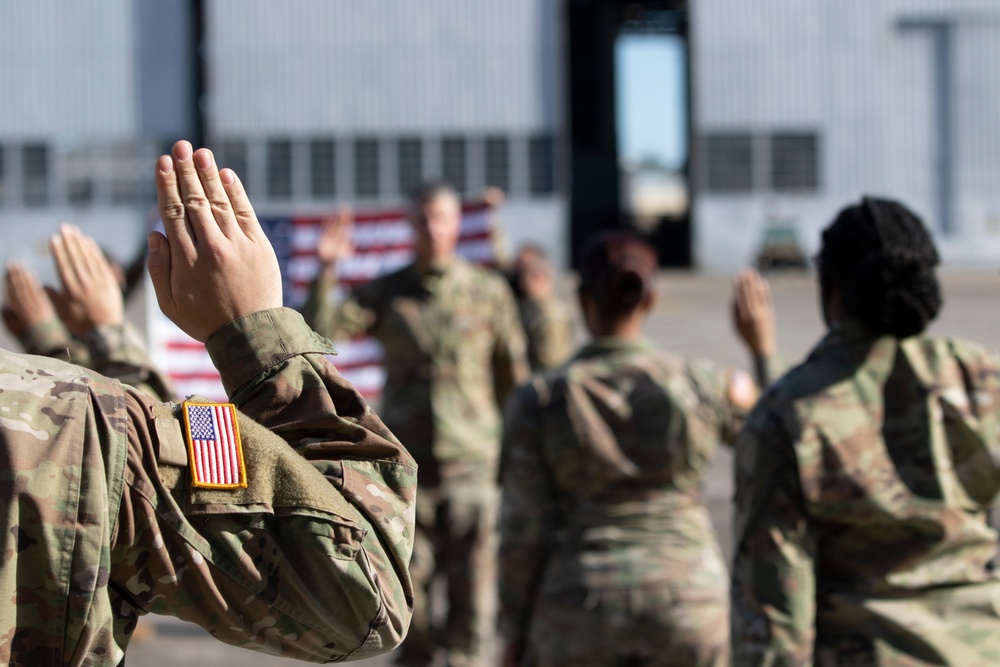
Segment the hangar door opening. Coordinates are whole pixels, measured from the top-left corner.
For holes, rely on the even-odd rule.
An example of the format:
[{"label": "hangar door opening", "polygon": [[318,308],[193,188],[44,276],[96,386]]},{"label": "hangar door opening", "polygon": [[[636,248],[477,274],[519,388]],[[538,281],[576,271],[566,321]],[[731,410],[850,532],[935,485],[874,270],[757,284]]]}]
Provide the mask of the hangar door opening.
[{"label": "hangar door opening", "polygon": [[568,2],[569,54],[570,145],[572,240],[575,251],[595,230],[626,227],[649,239],[657,247],[662,265],[678,267],[691,266],[691,229],[689,196],[690,94],[686,3],[652,1],[644,2]]}]

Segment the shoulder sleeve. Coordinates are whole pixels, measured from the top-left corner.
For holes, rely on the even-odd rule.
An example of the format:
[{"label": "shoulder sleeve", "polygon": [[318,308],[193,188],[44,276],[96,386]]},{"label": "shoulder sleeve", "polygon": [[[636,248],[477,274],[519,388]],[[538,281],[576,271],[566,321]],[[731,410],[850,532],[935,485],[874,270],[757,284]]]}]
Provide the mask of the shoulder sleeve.
[{"label": "shoulder sleeve", "polygon": [[515,392],[507,406],[503,441],[504,463],[502,478],[501,540],[500,545],[500,628],[509,642],[523,644],[527,638],[527,632],[538,584],[547,555],[544,540],[554,494],[542,455],[538,396],[535,385],[541,381],[537,379]]},{"label": "shoulder sleeve", "polygon": [[90,357],[86,344],[74,338],[59,319],[55,318],[26,328],[19,341],[26,352],[34,355],[50,357],[89,368]]},{"label": "shoulder sleeve", "polygon": [[687,363],[688,375],[694,386],[698,397],[700,406],[708,421],[716,425],[723,442],[730,444],[734,442],[742,427],[746,417],[756,398],[757,392],[756,386],[748,373],[736,368],[724,368],[705,360],[692,360]]},{"label": "shoulder sleeve", "polygon": [[816,551],[816,540],[810,529],[801,488],[795,456],[790,438],[777,417],[763,406],[758,406],[750,416],[744,431],[736,442],[735,551],[732,578],[732,623],[733,659],[735,665],[782,665],[805,667],[813,665],[815,602],[814,562]]},{"label": "shoulder sleeve", "polygon": [[248,484],[242,489],[200,489],[191,485],[190,440],[179,407],[160,403],[129,389],[129,454],[119,527],[114,541],[112,577],[136,608],[176,616],[200,624],[222,641],[283,656],[320,662],[370,656],[398,645],[408,624],[412,607],[412,590],[407,567],[412,546],[416,473],[413,461],[351,385],[340,377],[326,356],[332,349],[328,341],[312,332],[295,312],[276,308],[239,319],[213,335],[206,345],[236,407]]},{"label": "shoulder sleeve", "polygon": [[140,389],[161,401],[175,400],[177,396],[170,382],[152,361],[144,341],[135,329],[128,322],[118,325],[107,325],[96,327],[84,339],[89,353],[89,368],[103,375],[114,378]]}]

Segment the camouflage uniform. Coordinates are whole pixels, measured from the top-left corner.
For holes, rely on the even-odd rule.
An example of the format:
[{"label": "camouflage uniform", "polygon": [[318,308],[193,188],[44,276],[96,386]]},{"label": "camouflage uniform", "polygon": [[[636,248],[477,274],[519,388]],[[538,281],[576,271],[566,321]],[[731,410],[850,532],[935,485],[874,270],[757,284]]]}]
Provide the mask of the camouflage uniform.
[{"label": "camouflage uniform", "polygon": [[871,336],[851,321],[833,329],[804,362],[771,387],[754,410],[737,444],[736,515],[737,548],[733,574],[733,615],[734,665],[890,665],[894,666],[955,665],[970,667],[1000,664],[1000,585],[989,564],[997,552],[997,532],[987,525],[987,511],[1000,490],[1000,421],[1000,362],[976,345],[962,341],[919,336],[903,340]]},{"label": "camouflage uniform", "polygon": [[20,342],[28,354],[51,357],[85,367],[140,389],[163,401],[175,400],[177,396],[170,382],[155,366],[141,337],[135,329],[127,322],[117,325],[104,325],[96,327],[82,339],[74,338],[57,318],[27,328],[20,338]]},{"label": "camouflage uniform", "polygon": [[575,348],[574,341],[573,318],[568,308],[558,300],[552,297],[544,299],[520,299],[519,310],[526,336],[528,357],[532,371],[537,372],[561,365],[571,357]]},{"label": "camouflage uniform", "polygon": [[313,285],[305,316],[317,330],[335,340],[367,332],[383,343],[386,377],[382,413],[385,422],[404,443],[419,465],[420,487],[417,505],[417,533],[411,570],[416,592],[414,619],[400,660],[421,665],[430,661],[434,644],[427,592],[436,571],[443,571],[448,583],[448,611],[445,643],[450,664],[486,664],[495,621],[497,477],[501,424],[500,405],[513,388],[528,378],[523,336],[511,291],[500,275],[456,259],[449,266],[421,273],[414,264],[355,288],[349,297],[334,308],[328,298],[334,286],[330,275],[321,275]]},{"label": "camouflage uniform", "polygon": [[708,362],[685,360],[662,353],[644,342],[603,337],[585,347],[562,369],[537,376],[515,394],[507,408],[501,530],[501,630],[510,642],[527,644],[538,665],[728,665],[728,573],[702,497],[702,478],[720,440],[733,441],[745,413],[731,405],[729,397],[731,374]]},{"label": "camouflage uniform", "polygon": [[274,309],[248,315],[222,327],[207,344],[239,415],[249,486],[234,490],[193,488],[179,406],[156,402],[145,394],[81,367],[0,351],[2,448],[5,462],[0,487],[4,519],[0,536],[4,555],[0,585],[0,663],[18,665],[118,665],[140,613],[171,614],[200,625],[221,641],[273,654],[317,661],[363,657],[388,649],[401,639],[410,616],[411,587],[405,570],[411,548],[415,470],[411,459],[324,355],[333,351],[329,343],[309,330],[294,311]]}]

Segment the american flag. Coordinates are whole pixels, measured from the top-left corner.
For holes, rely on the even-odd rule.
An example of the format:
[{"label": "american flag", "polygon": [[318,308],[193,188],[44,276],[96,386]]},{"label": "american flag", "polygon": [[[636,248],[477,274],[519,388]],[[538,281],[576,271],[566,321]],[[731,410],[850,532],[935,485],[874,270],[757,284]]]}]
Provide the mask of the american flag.
[{"label": "american flag", "polygon": [[230,404],[208,404],[185,402],[184,407],[191,451],[190,458],[193,485],[197,487],[216,488],[246,487],[247,483],[234,406]]},{"label": "american flag", "polygon": [[[412,260],[412,236],[405,209],[400,209],[360,212],[355,215],[354,234],[355,254],[338,266],[342,291],[399,268]],[[154,299],[149,299],[148,328],[154,362],[167,373],[181,396],[198,395],[221,401],[227,400],[219,376],[202,344],[187,336],[161,314]],[[306,297],[310,283],[319,270],[316,247],[322,217],[263,217],[260,222],[275,249],[282,272],[285,305],[295,308],[300,307]],[[335,341],[338,355],[331,358],[340,373],[370,399],[378,397],[384,384],[385,374],[381,365],[382,351],[376,340],[369,338],[360,338],[349,341]],[[458,253],[466,259],[481,265],[495,262],[491,208],[484,201],[463,204],[463,218]]]}]

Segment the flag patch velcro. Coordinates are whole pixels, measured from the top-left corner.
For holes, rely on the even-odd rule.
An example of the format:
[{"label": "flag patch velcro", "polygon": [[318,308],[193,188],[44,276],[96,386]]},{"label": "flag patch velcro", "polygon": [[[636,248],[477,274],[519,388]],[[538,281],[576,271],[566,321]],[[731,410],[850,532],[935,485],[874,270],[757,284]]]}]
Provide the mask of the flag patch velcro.
[{"label": "flag patch velcro", "polygon": [[234,404],[183,402],[186,435],[193,486],[198,488],[227,489],[243,488],[247,487],[246,470]]}]

